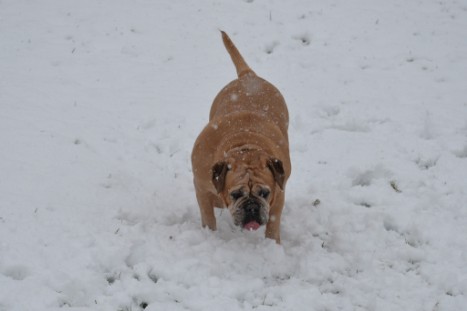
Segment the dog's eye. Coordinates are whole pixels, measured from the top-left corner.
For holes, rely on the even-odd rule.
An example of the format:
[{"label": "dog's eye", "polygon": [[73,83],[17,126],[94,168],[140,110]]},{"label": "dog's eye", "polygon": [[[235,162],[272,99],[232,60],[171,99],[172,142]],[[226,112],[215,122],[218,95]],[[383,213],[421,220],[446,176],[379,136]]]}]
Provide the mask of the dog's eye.
[{"label": "dog's eye", "polygon": [[258,194],[261,197],[265,199],[267,199],[269,197],[270,193],[271,192],[267,189],[261,189]]},{"label": "dog's eye", "polygon": [[242,196],[243,198],[243,192],[241,190],[237,190],[232,192],[230,193],[232,194],[230,194],[233,200],[237,200],[241,198]]}]

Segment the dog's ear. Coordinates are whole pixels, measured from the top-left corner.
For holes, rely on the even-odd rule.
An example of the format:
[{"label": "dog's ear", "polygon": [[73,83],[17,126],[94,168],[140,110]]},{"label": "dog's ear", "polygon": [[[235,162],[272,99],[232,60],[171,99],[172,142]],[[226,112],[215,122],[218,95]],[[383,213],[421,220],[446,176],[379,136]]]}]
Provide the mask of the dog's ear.
[{"label": "dog's ear", "polygon": [[212,181],[218,193],[222,192],[224,188],[225,184],[225,178],[227,173],[229,169],[229,165],[228,163],[224,161],[220,161],[213,166],[212,171]]},{"label": "dog's ear", "polygon": [[274,158],[270,158],[267,163],[268,168],[270,169],[273,175],[276,182],[282,190],[284,190],[285,176],[285,172],[283,166],[283,162],[278,159]]}]

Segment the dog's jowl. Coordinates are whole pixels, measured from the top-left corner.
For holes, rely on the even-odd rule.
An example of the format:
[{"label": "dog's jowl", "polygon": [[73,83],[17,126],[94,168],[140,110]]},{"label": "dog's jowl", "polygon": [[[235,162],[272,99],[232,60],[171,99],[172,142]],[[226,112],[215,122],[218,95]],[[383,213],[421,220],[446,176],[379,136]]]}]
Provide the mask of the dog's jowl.
[{"label": "dog's jowl", "polygon": [[291,172],[288,137],[288,111],[283,96],[272,84],[259,77],[250,69],[237,49],[226,33],[222,32],[222,38],[225,46],[232,59],[237,71],[238,78],[225,86],[216,96],[211,108],[209,122],[197,138],[192,153],[192,162],[196,194],[201,214],[202,225],[216,231],[216,223],[214,208],[228,208],[235,224],[247,230],[257,230],[262,224],[266,226],[265,235],[280,244],[280,224],[285,195],[286,184]]}]

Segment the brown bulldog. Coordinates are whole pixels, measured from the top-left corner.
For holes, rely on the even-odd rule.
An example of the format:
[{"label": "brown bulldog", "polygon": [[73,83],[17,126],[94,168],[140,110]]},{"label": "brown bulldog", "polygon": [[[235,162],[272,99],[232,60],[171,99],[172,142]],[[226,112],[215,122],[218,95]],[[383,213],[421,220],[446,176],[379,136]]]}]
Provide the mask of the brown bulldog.
[{"label": "brown bulldog", "polygon": [[236,225],[248,230],[256,230],[262,225],[266,225],[265,236],[280,242],[280,226],[281,214],[284,204],[286,182],[291,172],[288,138],[288,111],[283,96],[273,85],[256,75],[248,66],[227,34],[222,32],[223,42],[237,70],[238,78],[223,88],[215,98],[210,111],[210,120],[195,142],[192,154],[192,164],[196,194],[201,214],[202,225],[216,231],[216,221],[213,207],[228,208]]}]

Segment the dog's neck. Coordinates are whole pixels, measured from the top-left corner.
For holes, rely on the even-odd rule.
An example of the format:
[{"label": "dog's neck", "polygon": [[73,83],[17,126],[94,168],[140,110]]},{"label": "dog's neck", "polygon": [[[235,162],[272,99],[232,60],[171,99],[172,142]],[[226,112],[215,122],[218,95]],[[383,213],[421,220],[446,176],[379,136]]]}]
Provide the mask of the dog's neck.
[{"label": "dog's neck", "polygon": [[266,155],[272,153],[267,149],[267,144],[263,144],[264,136],[260,134],[253,132],[249,132],[249,140],[256,143],[245,143],[243,132],[235,132],[224,138],[224,140],[220,144],[214,157],[214,161],[223,161],[228,158],[237,158],[242,157],[249,156],[253,154],[264,154]]},{"label": "dog's neck", "polygon": [[226,158],[227,157],[231,156],[233,157],[246,154],[252,152],[260,152],[264,149],[259,146],[251,144],[243,144],[245,145],[238,146],[231,149],[225,153]]}]

